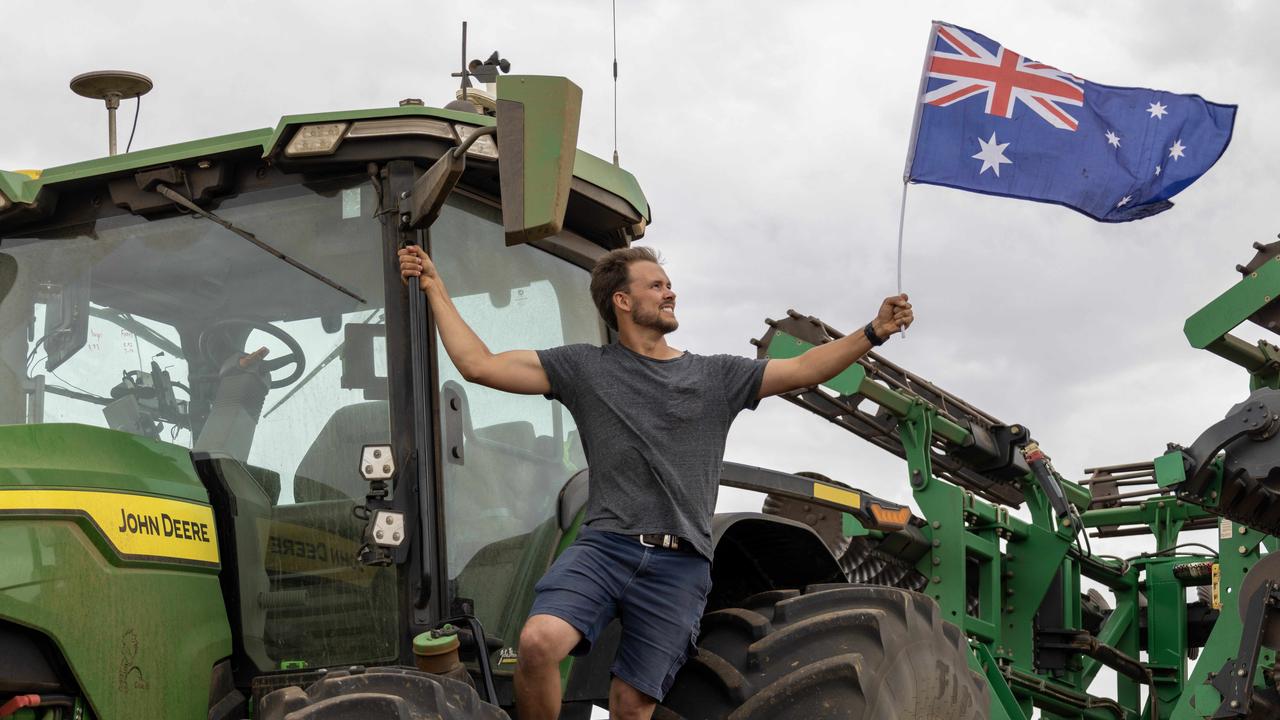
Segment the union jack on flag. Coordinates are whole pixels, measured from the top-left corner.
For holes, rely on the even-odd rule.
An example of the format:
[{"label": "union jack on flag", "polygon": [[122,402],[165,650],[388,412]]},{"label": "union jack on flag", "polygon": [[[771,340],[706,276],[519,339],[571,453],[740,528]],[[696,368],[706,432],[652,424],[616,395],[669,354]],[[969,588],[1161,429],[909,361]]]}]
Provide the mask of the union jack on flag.
[{"label": "union jack on flag", "polygon": [[945,23],[933,23],[907,161],[906,180],[991,194],[1065,205],[1102,222],[1121,222],[1150,216],[1173,207],[1169,199],[1203,175],[1225,151],[1232,135],[1236,106],[1209,102],[1200,97],[1136,87],[1118,87],[1095,83],[1026,57],[976,32]]},{"label": "union jack on flag", "polygon": [[1015,103],[1020,102],[1055,127],[1074,132],[1078,127],[1078,121],[1063,109],[1063,105],[1084,106],[1083,80],[1048,65],[1033,61],[1000,45],[994,54],[959,28],[939,25],[937,33],[939,47],[931,53],[928,76],[948,82],[925,94],[924,101],[932,106],[945,107],[977,95],[985,95],[985,112],[990,114],[1012,119]]}]

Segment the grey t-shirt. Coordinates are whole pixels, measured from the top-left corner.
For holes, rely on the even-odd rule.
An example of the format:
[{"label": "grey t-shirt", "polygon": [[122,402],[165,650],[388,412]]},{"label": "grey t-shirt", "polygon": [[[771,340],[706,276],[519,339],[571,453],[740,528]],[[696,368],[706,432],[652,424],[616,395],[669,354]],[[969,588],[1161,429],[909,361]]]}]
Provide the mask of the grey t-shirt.
[{"label": "grey t-shirt", "polygon": [[600,347],[580,343],[537,352],[552,389],[547,398],[559,400],[570,410],[578,426],[590,471],[590,488],[585,522],[593,528],[627,534],[668,533],[687,539],[703,556],[712,557],[710,520],[714,512],[726,439],[731,423],[741,409],[755,409],[766,362],[728,355],[702,356],[687,352],[671,360],[650,359],[616,343]]}]

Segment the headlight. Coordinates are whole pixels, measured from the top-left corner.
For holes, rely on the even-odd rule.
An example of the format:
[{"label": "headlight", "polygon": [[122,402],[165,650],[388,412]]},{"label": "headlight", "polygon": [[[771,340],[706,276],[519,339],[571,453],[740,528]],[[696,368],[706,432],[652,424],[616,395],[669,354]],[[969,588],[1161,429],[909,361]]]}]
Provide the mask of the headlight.
[{"label": "headlight", "polygon": [[[403,117],[372,120],[304,125],[298,129],[285,148],[284,155],[288,157],[303,157],[328,155],[334,153],[344,139],[353,139],[404,136],[424,136],[442,139],[455,144],[462,142],[478,128],[463,124],[452,124],[439,119],[423,117]],[[469,156],[489,160],[498,160],[498,151],[496,144],[491,137],[481,137],[468,151]]]},{"label": "headlight", "polygon": [[347,138],[380,137],[402,135],[421,135],[453,141],[457,140],[449,123],[438,119],[423,117],[408,117],[379,120],[371,120],[355,122],[347,134]]},{"label": "headlight", "polygon": [[345,122],[301,126],[285,149],[285,155],[289,157],[299,157],[325,155],[333,153],[341,141],[348,126]]}]

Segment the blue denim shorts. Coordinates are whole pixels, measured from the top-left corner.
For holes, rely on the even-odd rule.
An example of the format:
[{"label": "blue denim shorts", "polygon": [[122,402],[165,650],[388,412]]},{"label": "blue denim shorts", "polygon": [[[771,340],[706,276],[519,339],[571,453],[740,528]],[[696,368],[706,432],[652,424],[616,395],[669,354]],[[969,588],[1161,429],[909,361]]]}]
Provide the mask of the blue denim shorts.
[{"label": "blue denim shorts", "polygon": [[565,550],[535,587],[536,595],[530,615],[551,615],[566,621],[584,636],[572,655],[584,655],[614,617],[621,618],[622,637],[611,671],[614,676],[657,700],[662,700],[686,659],[695,653],[701,617],[711,583],[710,562],[699,554],[642,545],[635,537],[583,527],[576,542]]}]

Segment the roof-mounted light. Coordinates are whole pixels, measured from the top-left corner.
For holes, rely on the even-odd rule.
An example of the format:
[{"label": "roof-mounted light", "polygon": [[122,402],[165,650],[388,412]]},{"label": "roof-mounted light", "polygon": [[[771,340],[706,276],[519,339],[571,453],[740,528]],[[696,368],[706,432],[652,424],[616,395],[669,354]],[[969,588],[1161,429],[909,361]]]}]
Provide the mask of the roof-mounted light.
[{"label": "roof-mounted light", "polygon": [[[467,156],[490,160],[498,160],[498,147],[491,137],[482,136],[475,142],[467,152]],[[471,134],[480,129],[473,126],[455,123],[454,128],[457,132],[460,141],[465,141]]]},{"label": "roof-mounted light", "polygon": [[307,125],[300,127],[286,147],[284,154],[288,157],[303,157],[325,155],[335,152],[348,128],[348,123],[343,122]]},{"label": "roof-mounted light", "polygon": [[[363,120],[352,123],[340,122],[303,125],[296,132],[285,148],[284,155],[288,157],[313,157],[333,154],[344,140],[351,139],[394,137],[399,136],[424,136],[448,141],[452,144],[461,144],[480,128],[470,125],[447,122],[436,118],[420,117],[402,117],[373,120]],[[491,137],[481,137],[468,149],[467,156],[487,160],[497,160],[499,156],[497,145]]]},{"label": "roof-mounted light", "polygon": [[455,142],[457,138],[450,123],[433,118],[421,117],[405,117],[376,120],[370,120],[355,122],[345,137],[350,138],[363,138],[408,135],[417,135],[437,138]]}]

